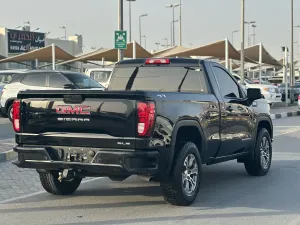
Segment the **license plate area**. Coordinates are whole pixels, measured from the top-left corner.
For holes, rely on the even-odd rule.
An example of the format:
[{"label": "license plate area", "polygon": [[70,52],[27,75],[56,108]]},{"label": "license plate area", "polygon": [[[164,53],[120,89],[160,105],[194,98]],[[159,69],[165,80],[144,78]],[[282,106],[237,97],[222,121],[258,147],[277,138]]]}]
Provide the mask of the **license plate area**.
[{"label": "license plate area", "polygon": [[88,162],[88,158],[86,154],[84,153],[77,153],[75,152],[71,153],[73,152],[69,153],[67,151],[65,159],[66,162],[77,162],[86,163]]}]

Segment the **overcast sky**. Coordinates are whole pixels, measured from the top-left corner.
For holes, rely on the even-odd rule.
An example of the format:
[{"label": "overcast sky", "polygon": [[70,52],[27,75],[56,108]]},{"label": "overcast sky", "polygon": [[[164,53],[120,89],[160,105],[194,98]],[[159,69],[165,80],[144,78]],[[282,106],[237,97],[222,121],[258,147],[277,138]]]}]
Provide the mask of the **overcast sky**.
[{"label": "overcast sky", "polygon": [[[1,11],[0,18],[0,27],[14,28],[22,24],[22,21],[30,21],[32,29],[39,28],[44,32],[51,31],[50,37],[64,37],[64,31],[58,28],[60,26],[67,26],[67,35],[82,34],[84,40],[85,52],[89,50],[93,46],[98,47],[113,47],[114,30],[117,30],[117,0],[50,0],[46,1],[40,0],[20,0],[16,1],[0,0]],[[190,47],[190,43],[197,46],[206,44],[226,38],[232,39],[232,31],[240,28],[240,0],[182,0],[183,6],[183,46]],[[281,46],[290,44],[290,0],[246,0],[246,20],[255,20],[257,23],[256,38],[256,42],[262,42],[270,53],[279,59],[281,55]],[[142,23],[143,27],[142,34],[147,36],[147,50],[156,49],[155,42],[167,43],[163,39],[168,38],[170,43],[171,30],[170,29],[170,23],[172,19],[172,10],[165,7],[166,4],[178,3],[180,0],[138,0],[132,3],[132,31],[134,39],[139,40],[138,17],[142,14],[147,13],[148,17],[143,18]],[[295,26],[300,24],[300,0],[294,0]],[[128,29],[128,2],[124,0],[124,29]],[[239,50],[240,42],[240,34],[235,34],[234,43]],[[295,29],[295,41],[299,41],[299,36],[300,28]],[[178,43],[178,23],[176,26],[176,43]],[[298,44],[295,44],[295,55],[298,54]],[[177,7],[175,18],[178,19],[179,11]],[[246,37],[246,47],[247,45],[247,35]]]}]

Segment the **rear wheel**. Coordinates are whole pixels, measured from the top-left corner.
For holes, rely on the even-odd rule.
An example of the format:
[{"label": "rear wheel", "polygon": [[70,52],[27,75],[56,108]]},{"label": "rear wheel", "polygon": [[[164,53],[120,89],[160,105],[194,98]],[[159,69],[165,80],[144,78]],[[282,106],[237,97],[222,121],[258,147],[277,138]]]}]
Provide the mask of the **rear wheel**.
[{"label": "rear wheel", "polygon": [[272,155],[272,144],[270,136],[268,131],[264,128],[262,128],[259,132],[259,133],[257,137],[256,145],[254,150],[253,155],[246,160],[244,164],[245,168],[248,173],[249,174],[253,176],[263,176],[267,174],[269,170],[271,165]]},{"label": "rear wheel", "polygon": [[187,206],[193,203],[197,196],[199,189],[202,172],[202,164],[201,159],[198,148],[194,143],[189,142],[184,145],[175,159],[175,163],[169,178],[166,180],[161,182],[161,186],[163,191],[164,199],[167,202],[173,205],[183,206]]},{"label": "rear wheel", "polygon": [[59,176],[58,171],[48,171],[50,172],[43,173],[39,173],[41,183],[44,189],[49,193],[56,195],[68,195],[72,194],[76,191],[80,184],[82,180],[81,178],[75,177],[71,179],[67,180],[62,180],[62,182],[61,183],[58,179]]}]

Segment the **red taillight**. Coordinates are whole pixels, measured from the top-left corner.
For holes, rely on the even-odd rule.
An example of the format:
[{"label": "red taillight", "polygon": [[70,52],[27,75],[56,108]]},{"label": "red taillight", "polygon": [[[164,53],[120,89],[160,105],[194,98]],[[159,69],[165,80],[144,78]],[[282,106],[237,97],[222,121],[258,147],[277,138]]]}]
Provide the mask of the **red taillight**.
[{"label": "red taillight", "polygon": [[170,64],[170,59],[158,59],[152,58],[154,59],[148,59],[146,60],[146,64]]},{"label": "red taillight", "polygon": [[15,100],[13,103],[13,110],[12,114],[13,122],[13,127],[15,131],[15,132],[19,132],[20,130],[20,100]]},{"label": "red taillight", "polygon": [[298,99],[300,102],[300,95],[298,95]]},{"label": "red taillight", "polygon": [[149,136],[154,124],[155,116],[155,106],[154,102],[138,102],[137,107],[137,115],[138,119],[137,128],[137,132],[139,136]]}]

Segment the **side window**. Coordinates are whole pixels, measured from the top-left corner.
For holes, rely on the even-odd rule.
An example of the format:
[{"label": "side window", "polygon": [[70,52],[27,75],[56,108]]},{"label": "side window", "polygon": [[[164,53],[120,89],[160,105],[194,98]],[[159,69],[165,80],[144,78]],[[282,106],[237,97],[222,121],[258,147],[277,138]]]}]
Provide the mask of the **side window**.
[{"label": "side window", "polygon": [[63,88],[63,85],[67,84],[71,84],[70,83],[66,78],[59,74],[52,74],[50,75],[49,76],[49,87],[58,88]]},{"label": "side window", "polygon": [[241,98],[240,92],[238,86],[226,71],[219,67],[214,66],[213,69],[217,80],[221,90],[221,95],[222,93],[223,97],[234,98]]},{"label": "side window", "polygon": [[33,75],[28,75],[20,82],[26,85],[32,86],[36,86],[45,87],[46,85],[46,75],[42,74],[37,74]]},{"label": "side window", "polygon": [[208,93],[207,83],[206,82],[205,75],[202,69],[197,69],[199,68],[192,70],[191,69],[188,73],[182,85],[181,90],[183,92],[199,92]]}]

